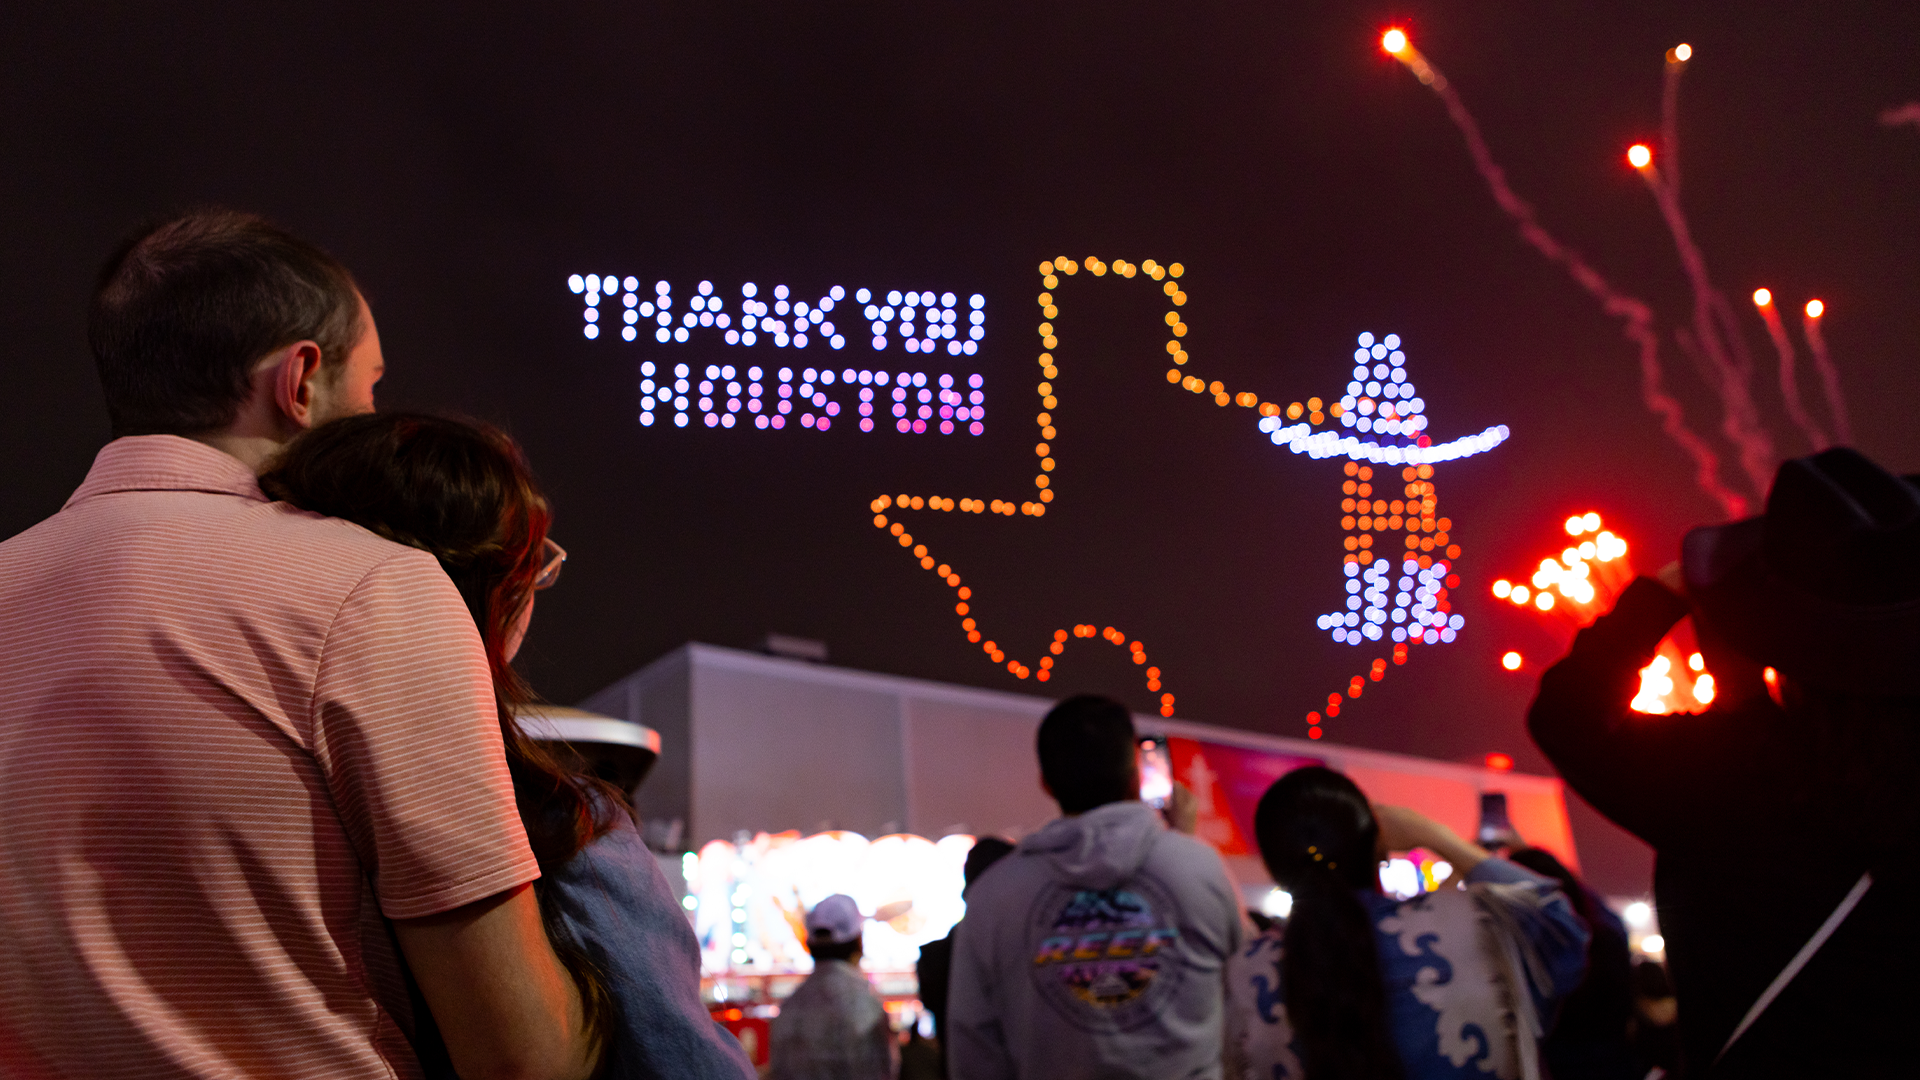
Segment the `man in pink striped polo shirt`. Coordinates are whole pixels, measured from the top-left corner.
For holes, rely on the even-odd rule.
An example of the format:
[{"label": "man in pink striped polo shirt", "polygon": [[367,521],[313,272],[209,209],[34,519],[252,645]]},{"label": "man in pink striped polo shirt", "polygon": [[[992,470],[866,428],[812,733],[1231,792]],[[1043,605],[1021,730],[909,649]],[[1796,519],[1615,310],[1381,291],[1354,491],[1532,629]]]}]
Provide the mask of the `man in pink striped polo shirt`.
[{"label": "man in pink striped polo shirt", "polygon": [[599,1050],[582,1029],[578,992],[548,946],[528,882],[539,875],[514,806],[483,647],[464,603],[433,557],[348,524],[267,501],[254,476],[290,438],[333,417],[370,411],[383,362],[373,319],[346,269],[318,249],[252,216],[212,210],[172,220],[129,242],[104,269],[88,326],[115,434],[61,512],[0,545],[0,1075],[11,1077],[418,1077],[408,969],[464,1077],[586,1076]]}]

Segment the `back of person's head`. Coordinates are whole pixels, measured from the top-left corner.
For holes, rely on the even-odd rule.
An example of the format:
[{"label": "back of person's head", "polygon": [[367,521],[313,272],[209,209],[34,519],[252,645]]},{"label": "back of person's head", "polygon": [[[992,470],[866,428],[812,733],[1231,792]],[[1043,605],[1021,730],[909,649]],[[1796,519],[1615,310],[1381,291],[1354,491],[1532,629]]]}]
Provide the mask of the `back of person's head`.
[{"label": "back of person's head", "polygon": [[1036,740],[1042,778],[1065,814],[1077,814],[1111,803],[1138,798],[1139,785],[1136,736],[1130,711],[1117,701],[1094,695],[1078,695],[1059,702],[1042,720]]},{"label": "back of person's head", "polygon": [[963,865],[963,896],[989,868],[1015,850],[1015,845],[1001,837],[987,836],[978,839],[967,855]]},{"label": "back of person's head", "polygon": [[1349,778],[1330,769],[1314,766],[1293,770],[1272,785],[1257,805],[1254,826],[1262,858],[1277,883],[1291,894],[1292,904],[1285,930],[1280,975],[1285,988],[1288,1014],[1299,1044],[1304,1073],[1313,1080],[1391,1080],[1404,1074],[1388,1024],[1373,924],[1357,893],[1377,887],[1378,827],[1367,798]]},{"label": "back of person's head", "polygon": [[518,446],[507,436],[492,427],[423,414],[383,413],[344,418],[313,429],[292,442],[260,482],[263,492],[308,510],[354,522],[389,539],[433,553],[462,594],[483,636],[496,685],[510,704],[523,703],[528,694],[505,654],[511,632],[539,571],[551,513]]},{"label": "back of person's head", "polygon": [[[479,629],[493,678],[499,725],[519,812],[534,854],[548,880],[592,840],[610,830],[628,800],[618,789],[559,761],[514,721],[514,705],[526,703],[532,695],[510,663],[508,642],[519,613],[531,599],[552,514],[519,447],[505,434],[488,426],[424,414],[386,413],[347,417],[311,429],[290,443],[259,482],[264,493],[306,510],[351,521],[393,541],[433,553],[459,590]],[[561,961],[580,985],[589,1026],[604,1032],[613,1021],[612,1001],[603,970],[570,934],[552,891],[536,884],[544,925]]]},{"label": "back of person's head", "polygon": [[167,434],[191,435],[219,430],[232,423],[250,393],[252,367],[275,350],[308,339],[320,346],[322,365],[335,371],[365,332],[358,290],[348,270],[324,251],[255,215],[216,209],[190,213],[151,227],[122,244],[102,268],[89,308],[88,331],[114,435]]},{"label": "back of person's head", "polygon": [[856,900],[845,894],[835,894],[825,898],[805,914],[803,922],[807,932],[806,947],[816,961],[850,961],[861,954],[866,917],[859,910]]}]

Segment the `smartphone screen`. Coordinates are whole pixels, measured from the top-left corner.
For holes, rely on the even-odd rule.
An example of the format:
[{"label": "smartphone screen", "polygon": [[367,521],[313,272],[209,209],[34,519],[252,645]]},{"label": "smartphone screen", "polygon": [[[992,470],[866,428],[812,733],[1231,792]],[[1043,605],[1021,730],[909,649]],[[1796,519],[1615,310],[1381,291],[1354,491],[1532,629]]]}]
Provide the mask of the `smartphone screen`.
[{"label": "smartphone screen", "polygon": [[1170,756],[1164,737],[1146,737],[1139,742],[1140,799],[1156,809],[1164,809],[1172,793],[1172,781]]}]

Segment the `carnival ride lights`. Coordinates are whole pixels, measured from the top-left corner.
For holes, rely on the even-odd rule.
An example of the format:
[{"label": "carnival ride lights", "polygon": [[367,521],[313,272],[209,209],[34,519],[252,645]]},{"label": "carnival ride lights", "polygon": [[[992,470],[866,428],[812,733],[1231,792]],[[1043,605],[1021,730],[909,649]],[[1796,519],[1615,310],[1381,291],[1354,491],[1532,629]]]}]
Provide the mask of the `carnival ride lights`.
[{"label": "carnival ride lights", "polygon": [[[1638,355],[1641,393],[1646,407],[1660,419],[1663,431],[1693,462],[1696,484],[1732,518],[1748,517],[1749,506],[1769,489],[1777,456],[1751,385],[1755,366],[1733,307],[1713,281],[1681,207],[1678,143],[1678,88],[1695,50],[1683,43],[1667,51],[1658,155],[1666,164],[1657,168],[1655,148],[1643,142],[1628,148],[1627,159],[1647,185],[1671,237],[1694,301],[1689,323],[1674,329],[1670,339],[1694,362],[1723,409],[1719,430],[1729,442],[1738,467],[1730,481],[1723,479],[1719,452],[1688,423],[1680,401],[1667,388],[1661,353],[1667,338],[1650,303],[1617,287],[1578,252],[1547,230],[1534,207],[1515,192],[1461,96],[1438,69],[1414,47],[1404,29],[1395,27],[1381,36],[1382,47],[1439,96],[1498,207],[1514,222],[1522,239],[1549,261],[1558,265],[1614,319]],[[1802,405],[1784,333],[1768,325],[1780,358],[1780,379],[1791,419],[1814,449],[1852,442],[1844,397],[1817,321],[1825,305],[1808,305],[1803,324],[1832,423],[1831,438]]]},{"label": "carnival ride lights", "polygon": [[[1608,609],[1633,578],[1627,542],[1605,528],[1597,511],[1568,517],[1563,526],[1572,543],[1555,557],[1544,558],[1526,583],[1500,579],[1491,584],[1491,594],[1517,607],[1551,615],[1577,628],[1586,625],[1601,612]],[[1687,711],[1710,704],[1714,695],[1714,681],[1698,651],[1687,654],[1671,635],[1661,642],[1657,655],[1639,673],[1639,685],[1631,707],[1641,713],[1660,714]],[[1519,671],[1523,660],[1518,652],[1507,652],[1501,659],[1503,669]]]},{"label": "carnival ride lights", "polygon": [[812,960],[805,947],[804,913],[834,892],[852,896],[869,919],[864,928],[862,968],[875,971],[912,971],[920,946],[946,935],[964,912],[962,897],[964,859],[975,838],[955,833],[938,841],[900,833],[871,840],[852,832],[832,831],[805,837],[796,832],[756,835],[738,845],[717,839],[682,857],[681,871],[687,886],[686,907],[692,916],[701,951],[704,975],[781,974],[811,970]]}]

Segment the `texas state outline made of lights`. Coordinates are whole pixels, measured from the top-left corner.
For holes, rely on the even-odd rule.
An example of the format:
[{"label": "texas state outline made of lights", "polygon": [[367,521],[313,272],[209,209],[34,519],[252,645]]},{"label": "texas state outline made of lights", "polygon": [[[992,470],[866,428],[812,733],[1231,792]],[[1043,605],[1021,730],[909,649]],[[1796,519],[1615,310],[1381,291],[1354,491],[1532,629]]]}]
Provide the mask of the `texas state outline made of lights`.
[{"label": "texas state outline made of lights", "polygon": [[[1040,263],[1040,411],[1034,496],[1023,500],[935,494],[880,494],[871,501],[872,523],[954,591],[961,631],[991,660],[1019,679],[1049,680],[1056,659],[1072,640],[1097,637],[1128,649],[1135,664],[1144,667],[1147,691],[1158,694],[1160,715],[1172,717],[1176,701],[1157,666],[1148,666],[1144,643],[1110,626],[1081,622],[1055,631],[1046,651],[1032,666],[1010,658],[972,616],[972,591],[951,563],[941,561],[898,520],[907,514],[964,512],[1042,518],[1057,495],[1049,474],[1054,472],[1059,339],[1055,290],[1084,267],[1095,277],[1150,278],[1169,301],[1166,382],[1192,393],[1210,395],[1218,406],[1256,409],[1259,428],[1273,444],[1313,458],[1345,457],[1341,510],[1346,608],[1317,617],[1317,626],[1353,646],[1392,643],[1389,654],[1373,657],[1368,667],[1305,716],[1310,739],[1322,737],[1321,720],[1339,715],[1343,697],[1358,699],[1368,681],[1381,682],[1389,665],[1406,664],[1411,644],[1450,644],[1464,624],[1464,617],[1451,611],[1449,592],[1460,584],[1452,569],[1462,550],[1450,537],[1451,520],[1437,515],[1434,465],[1490,451],[1510,436],[1505,424],[1437,445],[1424,433],[1428,419],[1405,369],[1405,354],[1396,335],[1359,337],[1348,392],[1330,404],[1317,397],[1283,406],[1191,375],[1182,342],[1189,330],[1178,310],[1186,304],[1181,263],[1105,261],[1090,255],[1082,263],[1063,256]],[[1390,477],[1379,477],[1383,491],[1373,491],[1378,468],[1400,470],[1399,497],[1386,498]],[[1399,550],[1375,551],[1377,539],[1398,536]],[[1357,433],[1320,430],[1330,419]]]}]

